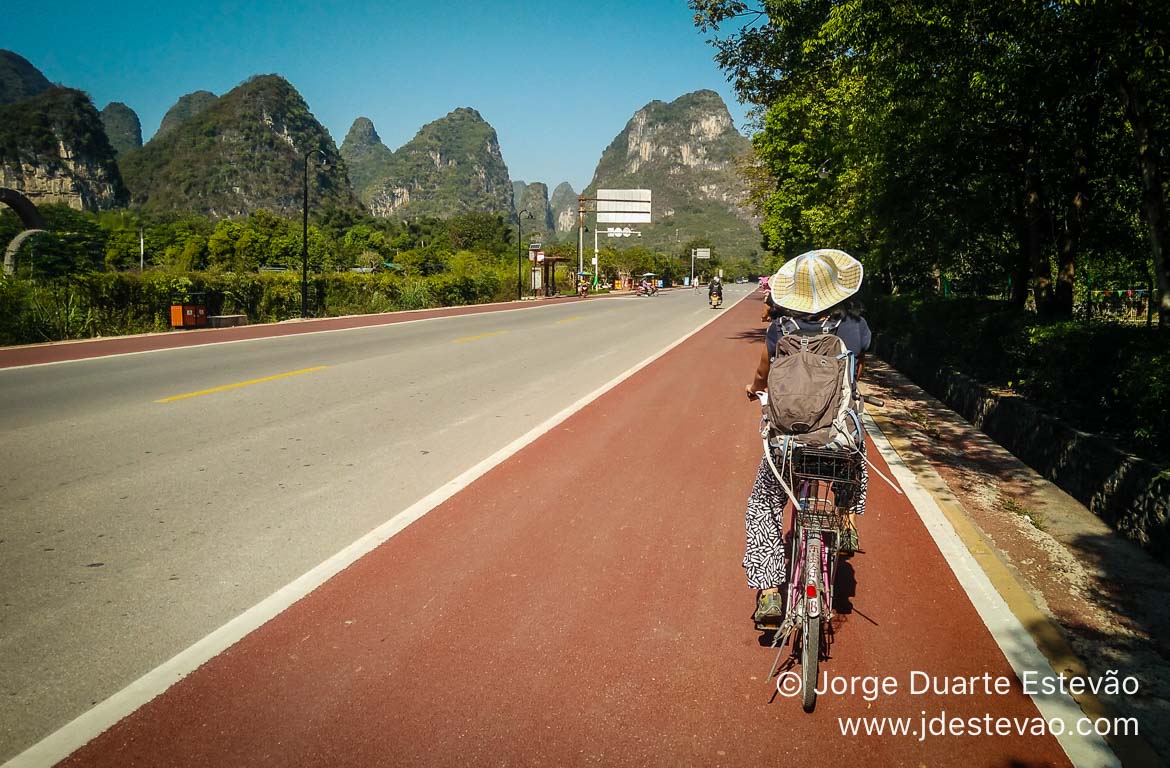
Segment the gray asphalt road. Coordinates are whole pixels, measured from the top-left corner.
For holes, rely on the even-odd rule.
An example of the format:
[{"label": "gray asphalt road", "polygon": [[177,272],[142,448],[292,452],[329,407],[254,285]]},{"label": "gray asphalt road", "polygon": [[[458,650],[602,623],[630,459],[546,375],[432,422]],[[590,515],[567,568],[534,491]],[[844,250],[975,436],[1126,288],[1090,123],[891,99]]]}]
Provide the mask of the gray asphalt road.
[{"label": "gray asphalt road", "polygon": [[[183,349],[0,371],[0,762],[11,757],[250,607],[433,490],[712,316],[704,293],[681,290],[650,299],[614,298],[402,324]],[[729,286],[727,302],[735,302],[749,287]]]}]

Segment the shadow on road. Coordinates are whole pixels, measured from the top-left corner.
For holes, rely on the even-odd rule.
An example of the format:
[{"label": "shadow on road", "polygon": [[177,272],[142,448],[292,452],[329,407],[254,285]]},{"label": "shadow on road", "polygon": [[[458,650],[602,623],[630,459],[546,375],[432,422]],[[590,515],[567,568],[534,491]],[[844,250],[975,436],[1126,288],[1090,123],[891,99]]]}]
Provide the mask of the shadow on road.
[{"label": "shadow on road", "polygon": [[852,599],[855,595],[857,586],[854,569],[849,561],[842,559],[839,563],[836,575],[833,597],[833,611],[840,616],[850,615],[853,611]]},{"label": "shadow on road", "polygon": [[[1039,622],[1027,629],[1051,654],[1053,648],[1068,647],[1084,663],[1089,678],[1101,681],[1112,669],[1115,676],[1135,676],[1141,687],[1135,696],[1099,696],[1111,711],[1109,717],[1136,717],[1143,739],[1116,737],[1110,741],[1126,765],[1170,765],[1170,570],[1132,542],[1097,525],[1084,522],[1087,512],[992,440],[927,393],[907,383],[898,372],[877,359],[866,369],[865,382],[873,393],[886,399],[887,408],[879,411],[904,431],[915,449],[900,456],[918,477],[945,475],[944,482],[958,496],[969,517],[998,548],[1017,573],[1043,596],[1057,628]],[[1005,523],[1004,519],[1022,518],[1022,525]]]},{"label": "shadow on road", "polygon": [[756,341],[763,342],[766,337],[767,326],[761,325],[760,327],[754,328],[744,328],[726,337],[730,340],[743,341]]}]

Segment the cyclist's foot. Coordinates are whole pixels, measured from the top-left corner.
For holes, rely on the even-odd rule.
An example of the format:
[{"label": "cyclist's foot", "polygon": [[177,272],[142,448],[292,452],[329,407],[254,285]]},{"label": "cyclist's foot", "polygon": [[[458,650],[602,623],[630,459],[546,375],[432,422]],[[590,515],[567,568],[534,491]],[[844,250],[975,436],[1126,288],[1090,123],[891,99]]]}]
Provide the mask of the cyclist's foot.
[{"label": "cyclist's foot", "polygon": [[856,528],[846,528],[842,531],[839,549],[842,554],[846,556],[852,555],[860,550],[858,534]]},{"label": "cyclist's foot", "polygon": [[757,608],[753,616],[754,622],[758,625],[778,626],[782,622],[783,612],[779,592],[760,593],[757,603]]}]

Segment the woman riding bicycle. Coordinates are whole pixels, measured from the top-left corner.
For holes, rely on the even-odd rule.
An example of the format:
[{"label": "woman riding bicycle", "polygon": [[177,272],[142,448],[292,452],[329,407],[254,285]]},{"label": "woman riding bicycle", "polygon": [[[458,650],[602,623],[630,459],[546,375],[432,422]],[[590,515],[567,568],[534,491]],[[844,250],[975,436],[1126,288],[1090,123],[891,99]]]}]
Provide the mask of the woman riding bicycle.
[{"label": "woman riding bicycle", "polygon": [[[865,320],[849,303],[862,284],[863,265],[844,251],[822,249],[803,254],[785,263],[770,280],[770,294],[775,308],[753,382],[746,387],[748,399],[756,399],[756,392],[767,391],[767,377],[780,337],[791,332],[817,333],[829,332],[839,336],[858,361],[857,374],[861,373],[865,353],[871,344],[871,332]],[[763,457],[747,504],[746,519],[746,544],[743,562],[749,586],[758,590],[757,607],[753,617],[757,624],[771,624],[784,618],[779,589],[785,581],[785,556],[783,540],[783,512],[788,497]],[[862,460],[859,491],[849,511],[840,549],[847,554],[860,548],[853,516],[864,512],[868,472]],[[859,447],[864,457],[864,440]]]}]

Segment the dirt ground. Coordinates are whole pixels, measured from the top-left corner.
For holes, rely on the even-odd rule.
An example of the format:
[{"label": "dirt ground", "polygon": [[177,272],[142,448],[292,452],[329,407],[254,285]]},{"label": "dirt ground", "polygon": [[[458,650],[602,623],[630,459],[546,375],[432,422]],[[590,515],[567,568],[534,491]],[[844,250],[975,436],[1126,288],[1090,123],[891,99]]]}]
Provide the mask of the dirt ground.
[{"label": "dirt ground", "polygon": [[[877,360],[868,363],[862,389],[886,400],[879,416],[909,440],[919,455],[912,460],[937,473],[977,527],[996,548],[1040,609],[1057,625],[1070,647],[1094,678],[1113,670],[1121,677],[1131,675],[1141,682],[1136,696],[1099,697],[1113,717],[1137,717],[1141,736],[1158,754],[1157,764],[1170,765],[1170,569],[1115,533],[1084,506],[1020,462],[1013,455],[885,363]],[[1127,764],[1150,763],[1148,758],[1126,760]]]}]

